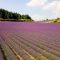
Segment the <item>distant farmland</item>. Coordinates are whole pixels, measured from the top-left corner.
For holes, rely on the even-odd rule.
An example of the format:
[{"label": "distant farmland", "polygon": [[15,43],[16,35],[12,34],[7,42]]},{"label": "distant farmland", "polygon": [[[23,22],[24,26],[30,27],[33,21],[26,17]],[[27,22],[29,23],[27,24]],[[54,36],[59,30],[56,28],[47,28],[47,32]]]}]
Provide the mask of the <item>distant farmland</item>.
[{"label": "distant farmland", "polygon": [[45,23],[31,22],[0,22],[0,60],[60,60],[60,24],[58,23]]}]

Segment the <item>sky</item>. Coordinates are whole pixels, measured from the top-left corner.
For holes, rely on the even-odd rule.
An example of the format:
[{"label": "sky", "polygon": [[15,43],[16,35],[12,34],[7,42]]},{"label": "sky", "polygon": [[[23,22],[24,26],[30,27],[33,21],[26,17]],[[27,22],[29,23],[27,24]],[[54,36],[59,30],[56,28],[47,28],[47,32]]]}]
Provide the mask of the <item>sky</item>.
[{"label": "sky", "polygon": [[6,10],[19,13],[22,14],[29,14],[27,15],[32,16],[30,17],[36,21],[47,19],[49,19],[60,18],[60,0],[0,0],[0,8],[6,9]]}]

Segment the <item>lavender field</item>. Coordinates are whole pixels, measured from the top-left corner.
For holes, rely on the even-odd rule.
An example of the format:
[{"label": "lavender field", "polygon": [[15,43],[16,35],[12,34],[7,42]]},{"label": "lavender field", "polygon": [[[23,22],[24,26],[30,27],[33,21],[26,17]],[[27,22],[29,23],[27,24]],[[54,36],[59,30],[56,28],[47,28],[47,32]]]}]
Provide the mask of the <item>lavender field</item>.
[{"label": "lavender field", "polygon": [[0,22],[0,60],[60,60],[60,24],[58,23],[46,23],[32,22]]}]

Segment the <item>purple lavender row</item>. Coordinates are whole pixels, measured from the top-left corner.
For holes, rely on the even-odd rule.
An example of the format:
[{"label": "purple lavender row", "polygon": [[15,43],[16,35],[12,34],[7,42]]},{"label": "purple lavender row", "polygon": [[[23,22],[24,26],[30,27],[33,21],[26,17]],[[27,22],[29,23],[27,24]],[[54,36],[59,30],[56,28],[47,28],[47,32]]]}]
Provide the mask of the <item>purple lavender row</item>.
[{"label": "purple lavender row", "polygon": [[[30,46],[30,47],[38,52],[39,52],[45,56],[50,58],[51,59],[55,59],[55,60],[59,59],[59,58],[52,54],[45,51],[43,53],[43,49],[39,48],[36,46],[32,44],[27,42],[28,41],[23,41],[26,40],[22,38],[17,36],[16,34],[17,41],[18,40],[24,44],[28,45],[26,46]],[[14,37],[15,37],[15,36],[14,35]]]}]

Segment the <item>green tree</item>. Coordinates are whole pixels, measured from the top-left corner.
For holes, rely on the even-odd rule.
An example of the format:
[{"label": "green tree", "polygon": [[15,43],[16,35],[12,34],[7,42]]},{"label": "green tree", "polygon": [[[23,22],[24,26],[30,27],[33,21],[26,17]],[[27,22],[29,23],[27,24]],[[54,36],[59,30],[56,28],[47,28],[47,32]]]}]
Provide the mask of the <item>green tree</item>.
[{"label": "green tree", "polygon": [[0,9],[0,18],[10,21],[33,21],[29,15],[21,15],[18,13],[9,12],[9,11],[2,9]]}]

